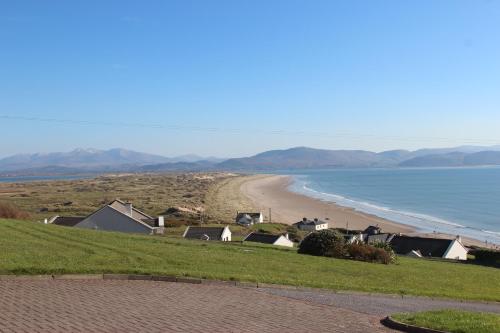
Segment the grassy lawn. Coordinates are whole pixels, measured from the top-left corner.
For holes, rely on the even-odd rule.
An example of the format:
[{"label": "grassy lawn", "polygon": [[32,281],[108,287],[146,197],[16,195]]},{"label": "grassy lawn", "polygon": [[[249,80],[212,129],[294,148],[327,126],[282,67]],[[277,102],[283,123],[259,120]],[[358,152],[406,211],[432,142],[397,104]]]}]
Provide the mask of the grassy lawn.
[{"label": "grassy lawn", "polygon": [[500,333],[500,315],[496,314],[471,312],[455,310],[441,310],[437,311],[433,311],[410,314],[410,313],[397,314],[392,316],[395,319],[401,322],[412,325],[439,330],[455,333]]},{"label": "grassy lawn", "polygon": [[0,274],[50,274],[73,273],[124,273],[169,274],[183,276],[282,284],[332,289],[447,297],[452,298],[500,301],[500,270],[481,266],[406,258],[400,258],[398,265],[385,265],[302,255],[297,254],[295,250],[248,244],[192,241],[171,237],[146,236],[76,229],[15,220],[0,220]]}]

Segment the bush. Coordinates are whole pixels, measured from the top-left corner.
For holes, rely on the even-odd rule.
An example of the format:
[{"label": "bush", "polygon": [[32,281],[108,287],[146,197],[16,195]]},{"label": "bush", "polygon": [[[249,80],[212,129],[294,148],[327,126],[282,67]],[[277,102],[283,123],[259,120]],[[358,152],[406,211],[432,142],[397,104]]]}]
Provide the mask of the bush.
[{"label": "bush", "polygon": [[474,255],[475,257],[475,261],[481,264],[483,264],[495,266],[500,267],[500,251],[498,251],[487,249],[478,249],[470,252],[470,254]]},{"label": "bush", "polygon": [[297,243],[301,242],[303,240],[303,236],[296,226],[290,226],[288,227],[287,227],[286,231],[289,235],[289,239]]},{"label": "bush", "polygon": [[347,245],[347,251],[350,257],[355,260],[388,264],[393,262],[390,252],[382,248],[377,247],[361,243],[356,243]]},{"label": "bush", "polygon": [[13,219],[28,219],[30,216],[30,214],[26,212],[19,209],[19,208],[12,204],[3,202],[0,202],[0,218]]},{"label": "bush", "polygon": [[333,230],[323,230],[318,232],[314,232],[310,234],[300,243],[298,252],[302,254],[306,254],[318,256],[325,256],[340,257],[345,254],[345,244],[343,236],[337,232]]},{"label": "bush", "polygon": [[396,254],[389,243],[383,242],[376,242],[373,244],[371,244],[372,246],[385,250],[389,255],[391,259],[392,264],[393,263],[397,261],[397,257]]}]

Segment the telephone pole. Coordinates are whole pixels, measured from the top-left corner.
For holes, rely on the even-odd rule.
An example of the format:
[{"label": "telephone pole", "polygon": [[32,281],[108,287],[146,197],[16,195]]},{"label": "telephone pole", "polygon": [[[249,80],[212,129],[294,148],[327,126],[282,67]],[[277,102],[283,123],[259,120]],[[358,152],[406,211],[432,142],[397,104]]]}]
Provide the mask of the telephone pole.
[{"label": "telephone pole", "polygon": [[269,208],[269,223],[272,223],[272,210],[273,209]]}]

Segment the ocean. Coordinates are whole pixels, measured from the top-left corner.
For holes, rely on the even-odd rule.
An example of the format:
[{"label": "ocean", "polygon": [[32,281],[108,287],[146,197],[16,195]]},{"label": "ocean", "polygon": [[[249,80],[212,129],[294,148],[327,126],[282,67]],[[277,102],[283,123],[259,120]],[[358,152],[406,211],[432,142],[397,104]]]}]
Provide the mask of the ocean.
[{"label": "ocean", "polygon": [[290,185],[291,190],[308,196],[332,202],[394,221],[415,227],[420,231],[429,232],[441,232],[469,237],[495,244],[500,244],[500,167],[485,167],[479,168],[370,169],[288,171],[295,181]]}]

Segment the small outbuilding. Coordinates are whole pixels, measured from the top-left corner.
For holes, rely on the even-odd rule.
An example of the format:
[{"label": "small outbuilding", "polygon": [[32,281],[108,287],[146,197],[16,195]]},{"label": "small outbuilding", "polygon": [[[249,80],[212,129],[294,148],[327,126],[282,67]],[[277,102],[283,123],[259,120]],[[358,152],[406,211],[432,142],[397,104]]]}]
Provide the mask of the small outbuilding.
[{"label": "small outbuilding", "polygon": [[188,226],[184,232],[183,237],[189,239],[193,239],[209,241],[231,241],[231,236],[232,234],[228,226],[222,227],[202,227]]},{"label": "small outbuilding", "polygon": [[275,235],[263,233],[259,233],[253,232],[246,236],[244,240],[242,241],[249,242],[254,242],[273,245],[280,246],[289,247],[293,247],[293,242],[288,238],[288,234],[282,235]]}]

